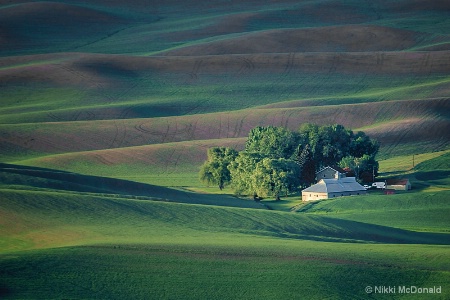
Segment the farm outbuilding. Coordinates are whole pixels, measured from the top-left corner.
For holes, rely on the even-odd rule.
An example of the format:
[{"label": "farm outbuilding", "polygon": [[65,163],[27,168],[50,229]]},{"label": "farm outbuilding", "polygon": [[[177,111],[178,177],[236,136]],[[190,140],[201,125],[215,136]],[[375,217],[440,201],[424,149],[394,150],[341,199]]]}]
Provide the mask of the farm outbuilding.
[{"label": "farm outbuilding", "polygon": [[387,189],[398,190],[402,190],[406,191],[407,190],[411,190],[411,184],[409,180],[410,179],[388,179],[386,182],[386,187]]},{"label": "farm outbuilding", "polygon": [[316,184],[306,189],[302,190],[302,201],[312,201],[324,199],[327,199],[345,196],[360,195],[364,195],[368,193],[365,188],[357,182],[355,177],[347,177],[341,178],[338,174],[332,179],[322,179]]},{"label": "farm outbuilding", "polygon": [[322,179],[332,179],[336,177],[336,173],[338,172],[341,179],[342,178],[346,177],[346,172],[342,169],[337,167],[333,167],[327,166],[316,172],[316,178],[317,182],[321,180]]}]

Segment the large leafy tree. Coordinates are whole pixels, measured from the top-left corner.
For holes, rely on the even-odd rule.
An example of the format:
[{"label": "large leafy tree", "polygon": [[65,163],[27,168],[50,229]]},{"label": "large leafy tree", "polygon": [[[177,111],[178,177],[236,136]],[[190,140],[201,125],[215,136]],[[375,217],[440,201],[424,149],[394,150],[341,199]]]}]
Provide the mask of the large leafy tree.
[{"label": "large leafy tree", "polygon": [[351,141],[349,152],[350,155],[359,158],[365,156],[363,155],[375,156],[377,153],[379,149],[379,144],[376,140],[372,139],[363,132],[359,130],[353,137]]},{"label": "large leafy tree", "polygon": [[332,125],[330,126],[323,126],[319,128],[320,143],[321,151],[321,158],[320,162],[323,166],[336,164],[338,162],[349,153],[353,132],[350,130],[346,129],[341,125]]},{"label": "large leafy tree", "polygon": [[282,158],[277,159],[265,158],[256,165],[255,171],[252,177],[252,184],[257,195],[262,196],[260,197],[274,196],[278,202],[280,199],[281,195],[286,195],[296,190],[300,183],[300,176],[299,178],[300,168],[294,161]]},{"label": "large leafy tree", "polygon": [[282,195],[285,195],[294,191],[298,188],[300,181],[300,167],[292,160],[283,158],[273,159],[275,158],[264,157],[257,153],[250,153],[243,150],[229,166],[232,180],[232,185],[236,193],[240,195],[252,195],[255,197],[265,197],[274,196],[278,201]]},{"label": "large leafy tree", "polygon": [[339,167],[346,168],[353,170],[357,178],[365,182],[373,181],[373,177],[378,175],[379,164],[378,163],[373,155],[363,154],[361,157],[347,156],[342,159],[339,163]]},{"label": "large leafy tree", "polygon": [[352,170],[357,178],[362,181],[367,182],[372,181],[374,177],[378,175],[379,165],[375,158],[376,154],[377,154],[379,149],[379,145],[376,140],[372,139],[363,132],[359,130],[352,138],[350,142],[348,154],[347,156],[342,158],[338,165],[343,168],[347,168]]},{"label": "large leafy tree", "polygon": [[329,125],[321,126],[306,123],[299,127],[299,140],[302,145],[309,145],[312,156],[316,169],[330,165],[338,165],[343,158],[350,156],[358,159],[366,155],[368,155],[374,159],[378,151],[379,147],[378,142],[368,137],[365,133],[360,131],[355,134],[350,130],[341,125]]},{"label": "large leafy tree", "polygon": [[316,171],[315,164],[309,144],[304,145],[306,146],[299,145],[294,154],[292,158],[299,167],[300,173],[300,184],[303,186],[308,186],[312,184],[315,180],[315,173]]},{"label": "large leafy tree", "polygon": [[232,186],[236,194],[241,195],[247,194],[248,195],[256,195],[254,180],[252,179],[257,164],[261,161],[263,157],[258,153],[250,153],[245,151],[241,151],[234,161],[230,163],[229,168],[228,166],[231,176]]},{"label": "large leafy tree", "polygon": [[258,153],[264,157],[275,158],[289,158],[295,150],[298,144],[298,134],[295,133],[283,127],[273,127],[275,126],[262,127],[258,126],[251,130],[248,137],[245,147],[245,151],[251,153]]},{"label": "large leafy tree", "polygon": [[352,140],[353,132],[340,125],[320,126],[313,124],[304,124],[299,129],[300,139],[303,144],[309,144],[311,153],[317,170],[318,169],[324,166],[337,164],[344,156],[349,155],[351,140]]},{"label": "large leafy tree", "polygon": [[217,185],[221,191],[231,180],[230,172],[228,168],[229,164],[234,161],[238,154],[238,152],[232,148],[220,147],[215,147],[208,149],[207,154],[208,159],[201,167],[199,175],[201,181],[207,184]]}]

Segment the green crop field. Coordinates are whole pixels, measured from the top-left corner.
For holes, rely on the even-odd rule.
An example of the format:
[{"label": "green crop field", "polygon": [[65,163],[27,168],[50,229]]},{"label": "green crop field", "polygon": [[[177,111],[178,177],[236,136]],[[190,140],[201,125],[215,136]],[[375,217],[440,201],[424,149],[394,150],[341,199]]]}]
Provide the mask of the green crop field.
[{"label": "green crop field", "polygon": [[[232,298],[276,298],[280,295],[291,297],[310,294],[314,299],[328,296],[361,298],[365,295],[364,288],[369,285],[399,285],[440,286],[448,290],[448,254],[449,234],[435,233],[449,227],[446,219],[434,223],[438,228],[433,232],[423,233],[400,228],[406,224],[372,225],[368,222],[346,220],[348,209],[342,214],[321,215],[196,205],[178,204],[102,196],[42,191],[24,191],[2,188],[2,247],[1,262],[3,294],[19,298],[67,298],[76,297],[115,298],[125,294],[129,297],[195,298],[199,297],[220,298],[229,293]],[[415,229],[443,216],[442,209],[450,210],[442,196],[439,201],[420,203],[405,210],[411,218],[416,210],[426,209],[430,214]],[[374,223],[386,224],[383,214],[386,210],[386,204],[370,199],[367,210],[378,217]],[[391,207],[399,218],[405,199]],[[356,219],[364,215],[355,214]]]},{"label": "green crop field", "polygon": [[[0,1],[0,299],[450,299],[450,32],[449,3],[440,0],[394,1],[321,0],[317,1],[180,1],[60,0],[50,1]],[[222,146],[242,150],[250,130],[257,126],[283,126],[295,131],[304,122],[322,125],[340,124],[356,132],[360,130],[379,141],[379,181],[400,177],[409,179],[413,190],[387,195],[371,188],[369,195],[303,203],[299,194],[256,202],[247,197],[236,197],[229,186],[223,190],[200,183],[198,173],[209,147]]]}]

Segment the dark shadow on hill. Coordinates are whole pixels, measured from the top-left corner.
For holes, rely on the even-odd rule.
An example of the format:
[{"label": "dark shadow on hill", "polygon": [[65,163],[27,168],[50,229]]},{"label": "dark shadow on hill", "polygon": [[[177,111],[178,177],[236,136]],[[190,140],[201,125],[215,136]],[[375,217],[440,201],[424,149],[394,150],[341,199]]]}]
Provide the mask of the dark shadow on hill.
[{"label": "dark shadow on hill", "polygon": [[416,180],[412,182],[413,186],[411,187],[415,190],[422,190],[430,187],[431,186],[448,186],[450,175],[450,170],[434,170],[436,171],[419,172],[415,172],[415,178]]},{"label": "dark shadow on hill", "polygon": [[415,177],[420,180],[425,181],[431,180],[436,181],[448,179],[450,176],[450,170],[434,170],[436,171],[422,172],[417,172],[415,173]]},{"label": "dark shadow on hill", "polygon": [[346,238],[368,242],[395,244],[423,244],[446,245],[450,245],[450,234],[440,233],[418,232],[395,228],[391,227],[372,224],[329,217],[313,217],[315,218],[319,218],[321,223],[326,226],[337,230],[338,236],[342,235],[342,238]]},{"label": "dark shadow on hill", "polygon": [[[57,170],[0,163],[0,183],[10,185],[18,185],[27,186],[57,190],[108,194],[128,196],[137,196],[146,197],[150,200],[196,204],[225,206],[249,208],[265,208],[252,201],[241,200],[227,195],[218,195],[200,194],[147,184],[119,179],[104,177],[85,175]],[[8,173],[10,176],[4,176]],[[11,176],[12,174],[19,176]]]},{"label": "dark shadow on hill", "polygon": [[1,284],[0,285],[0,298],[3,299],[3,297],[8,297],[12,296],[12,292],[11,289],[6,286],[5,286]]},{"label": "dark shadow on hill", "polygon": [[[450,234],[441,233],[419,232],[412,231],[367,223],[328,217],[316,216],[308,216],[306,220],[308,224],[303,224],[300,218],[298,227],[287,226],[287,228],[281,228],[275,225],[263,225],[259,230],[240,230],[241,233],[268,236],[273,236],[281,238],[327,242],[352,243],[370,243],[393,244],[418,244],[441,245],[450,245]],[[320,224],[318,227],[312,224]]]}]

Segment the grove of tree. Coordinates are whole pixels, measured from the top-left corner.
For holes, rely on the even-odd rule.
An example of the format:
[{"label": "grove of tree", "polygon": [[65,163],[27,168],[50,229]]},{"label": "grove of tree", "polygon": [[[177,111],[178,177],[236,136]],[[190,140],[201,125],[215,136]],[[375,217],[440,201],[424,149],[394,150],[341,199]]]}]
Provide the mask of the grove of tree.
[{"label": "grove of tree", "polygon": [[256,127],[250,131],[244,150],[239,152],[231,148],[219,147],[208,149],[208,159],[202,166],[200,170],[200,178],[204,183],[216,185],[221,189],[230,184],[236,194],[241,195],[252,195],[258,199],[265,197],[275,197],[278,201],[282,195],[287,195],[294,192],[315,182],[315,173],[321,168],[327,166],[338,166],[354,173],[359,180],[363,173],[378,174],[378,163],[375,158],[379,148],[378,142],[360,131],[355,133],[341,125],[330,125],[320,126],[308,123],[300,126],[297,131],[292,131],[286,128],[270,126],[264,127]]}]

